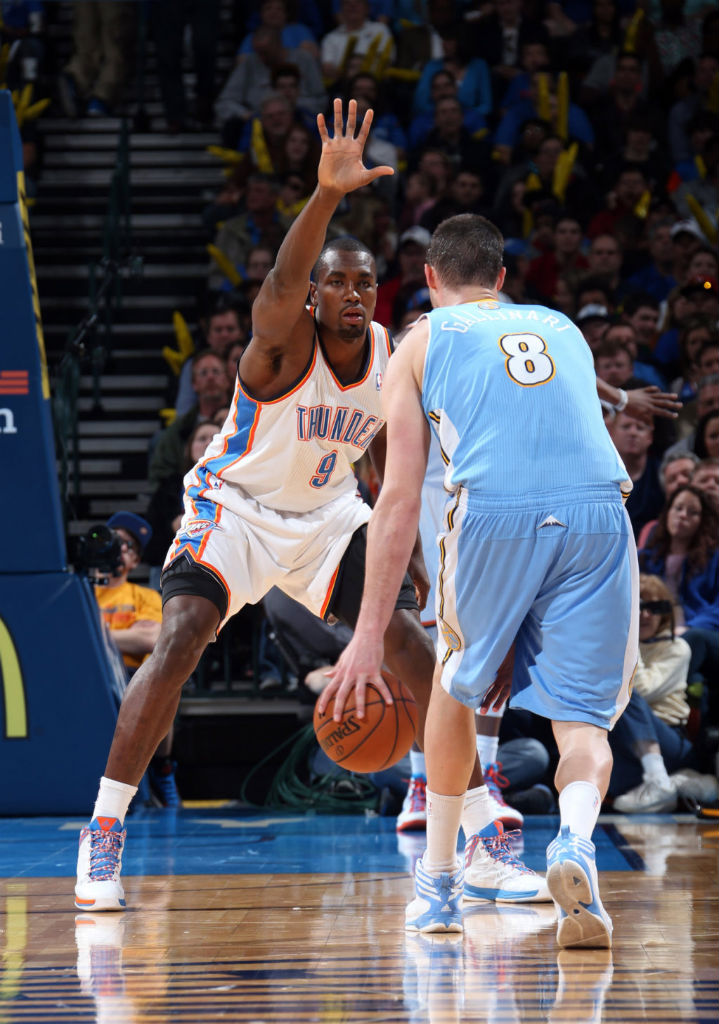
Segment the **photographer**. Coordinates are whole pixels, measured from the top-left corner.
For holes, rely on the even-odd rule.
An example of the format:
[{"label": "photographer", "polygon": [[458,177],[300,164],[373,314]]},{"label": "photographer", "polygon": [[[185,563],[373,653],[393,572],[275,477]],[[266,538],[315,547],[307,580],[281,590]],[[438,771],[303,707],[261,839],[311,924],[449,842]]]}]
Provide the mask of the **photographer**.
[{"label": "photographer", "polygon": [[[117,511],[106,523],[120,547],[110,573],[95,576],[103,581],[94,587],[96,599],[109,634],[122,656],[127,672],[130,677],[152,651],[159,635],[162,616],[161,598],[157,591],[131,582],[127,577],[140,564],[144,550],[152,535],[150,523],[130,511]],[[175,781],[174,764],[170,758],[172,735],[171,730],[158,747],[148,770],[148,776],[153,794],[164,807],[180,806],[180,800]]]}]

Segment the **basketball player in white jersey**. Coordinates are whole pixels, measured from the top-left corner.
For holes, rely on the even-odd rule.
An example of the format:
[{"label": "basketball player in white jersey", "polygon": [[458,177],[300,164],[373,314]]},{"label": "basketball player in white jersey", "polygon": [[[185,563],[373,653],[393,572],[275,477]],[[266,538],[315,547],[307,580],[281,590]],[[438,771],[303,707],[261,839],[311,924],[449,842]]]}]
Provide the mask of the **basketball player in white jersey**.
[{"label": "basketball player in white jersey", "polygon": [[[200,461],[185,478],[185,514],[163,569],[163,622],[154,652],[134,676],[121,705],[112,745],[90,824],[81,832],[75,906],[90,911],[124,909],[125,897],[120,877],[125,814],[152,754],[174,720],[182,686],[223,624],[246,603],[256,603],[274,584],[318,615],[333,615],[353,626],[359,610],[364,569],[365,525],[371,512],[358,496],[352,464],[368,449],[383,471],[385,435],[379,396],[391,349],[388,333],[371,319],[376,302],[376,272],[372,253],[354,239],[340,239],[323,248],[327,226],[343,195],[393,171],[388,167],[365,168],[361,160],[373,114],[369,110],[356,134],[356,102],[350,101],[345,130],[341,100],[334,101],[334,138],[329,136],[323,115],[317,116],[322,145],[317,188],[290,229],[253,306],[253,336],[240,361],[230,414]],[[385,639],[385,662],[411,689],[418,703],[421,737],[432,684],[434,650],[420,623],[418,609],[429,589],[419,543],[407,561],[410,569],[397,592]],[[533,898],[545,881],[522,866],[510,868],[486,855],[489,870],[515,876],[520,899]],[[472,774],[475,786],[482,785],[478,762]],[[313,309],[306,308],[308,288]],[[383,682],[383,696],[392,698]]]},{"label": "basketball player in white jersey", "polygon": [[477,893],[473,859],[478,836],[468,836],[463,868],[455,853],[475,746],[474,709],[501,706],[510,689],[496,672],[514,645],[512,703],[551,720],[560,756],[555,781],[559,793],[560,833],[547,849],[548,887],[559,911],[558,942],[563,947],[610,947],[613,927],[600,898],[592,836],[613,763],[606,735],[627,704],[638,648],[638,569],[632,533],[622,499],[632,486],[603,423],[591,353],[574,325],[564,315],[540,306],[501,306],[497,298],[504,279],[502,234],[485,218],[461,214],[436,228],[426,256],[426,276],[434,309],[409,330],[389,367],[382,403],[389,426],[386,477],[369,528],[364,596],[355,632],[319,702],[321,710],[334,694],[336,717],[353,689],[358,705],[366,684],[377,680],[382,660],[382,635],[418,519],[432,423],[446,462],[445,488],[450,492],[440,544],[437,605],[439,632],[436,672],[424,739],[428,778],[427,850],[415,869],[415,898],[406,909],[406,929],[423,932],[462,932],[462,900]]}]

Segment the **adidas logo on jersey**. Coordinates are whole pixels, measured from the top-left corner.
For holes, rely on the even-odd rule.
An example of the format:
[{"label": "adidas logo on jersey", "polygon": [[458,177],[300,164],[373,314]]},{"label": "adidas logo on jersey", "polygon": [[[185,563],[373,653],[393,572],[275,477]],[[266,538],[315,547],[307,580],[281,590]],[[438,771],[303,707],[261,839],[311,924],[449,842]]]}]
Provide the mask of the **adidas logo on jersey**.
[{"label": "adidas logo on jersey", "polygon": [[550,514],[537,528],[537,530],[547,526],[560,526],[566,528],[566,524],[565,524],[560,521],[554,516]]}]

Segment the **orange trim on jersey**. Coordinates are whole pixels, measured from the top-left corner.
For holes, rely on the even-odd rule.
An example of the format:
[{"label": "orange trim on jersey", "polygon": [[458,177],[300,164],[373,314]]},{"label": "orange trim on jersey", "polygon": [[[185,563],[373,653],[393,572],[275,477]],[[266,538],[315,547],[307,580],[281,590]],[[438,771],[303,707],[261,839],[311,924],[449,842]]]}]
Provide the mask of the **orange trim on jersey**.
[{"label": "orange trim on jersey", "polygon": [[[352,383],[347,385],[343,385],[336,376],[328,359],[325,358],[323,352],[323,360],[329,372],[340,391],[345,392],[360,386],[365,383],[368,379],[374,363],[375,349],[375,338],[372,322],[368,328],[371,340],[370,351],[368,356],[366,372],[361,379]],[[381,328],[387,335],[386,329]]]},{"label": "orange trim on jersey", "polygon": [[242,381],[238,378],[238,388],[249,401],[261,405],[272,405],[285,400],[293,394],[306,383],[315,368],[317,357],[318,344],[315,335],[313,338],[313,354],[311,362],[306,372],[300,380],[288,391],[270,400],[261,400],[254,397],[247,392],[242,385]]},{"label": "orange trim on jersey", "polygon": [[393,353],[392,344],[392,339],[388,329],[380,325],[384,332],[388,355],[391,357]]},{"label": "orange trim on jersey", "polygon": [[324,619],[331,600],[339,571],[340,564],[338,563],[332,577],[323,603],[320,612],[320,617]]}]

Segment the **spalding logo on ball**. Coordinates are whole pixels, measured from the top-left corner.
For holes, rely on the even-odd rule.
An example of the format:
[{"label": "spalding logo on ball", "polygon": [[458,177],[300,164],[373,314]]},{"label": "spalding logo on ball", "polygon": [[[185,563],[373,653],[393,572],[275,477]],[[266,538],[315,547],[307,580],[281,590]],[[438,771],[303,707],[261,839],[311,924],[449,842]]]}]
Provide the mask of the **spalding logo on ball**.
[{"label": "spalding logo on ball", "polygon": [[411,692],[398,678],[383,669],[382,676],[392,695],[394,703],[388,706],[376,686],[368,683],[365,696],[365,718],[357,718],[354,692],[350,694],[343,710],[342,719],[338,722],[333,720],[334,698],[330,700],[324,714],[320,714],[315,704],[313,724],[319,745],[331,760],[348,770],[363,773],[376,772],[390,767],[403,758],[409,751],[415,738],[417,723],[417,707]]}]

